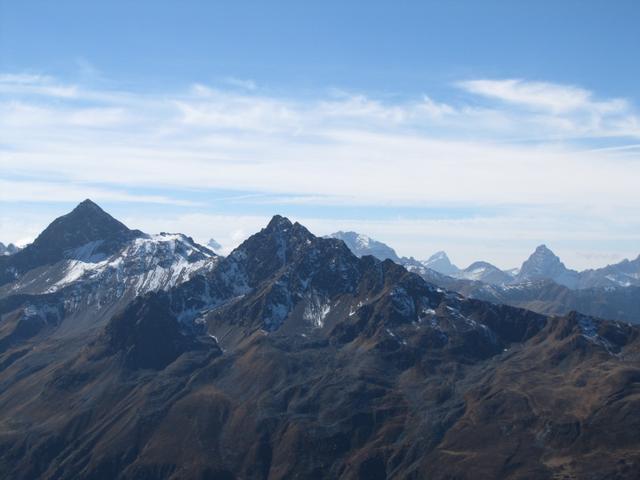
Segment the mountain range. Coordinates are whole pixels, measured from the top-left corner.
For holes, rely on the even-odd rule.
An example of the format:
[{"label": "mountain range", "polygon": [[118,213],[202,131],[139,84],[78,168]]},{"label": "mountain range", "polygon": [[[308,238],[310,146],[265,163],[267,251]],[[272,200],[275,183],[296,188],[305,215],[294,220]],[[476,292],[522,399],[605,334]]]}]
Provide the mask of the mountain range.
[{"label": "mountain range", "polygon": [[448,276],[455,278],[478,281],[494,285],[505,285],[550,280],[571,289],[584,289],[604,287],[617,287],[640,286],[640,255],[634,260],[625,260],[602,268],[585,270],[580,272],[569,269],[561,261],[546,245],[540,245],[535,250],[523,263],[521,267],[504,271],[486,261],[477,261],[464,269],[460,269],[451,263],[445,252],[438,252],[427,260],[419,262],[426,267]]},{"label": "mountain range", "polygon": [[[353,254],[353,245],[387,254],[378,244],[345,234],[346,239],[317,237],[301,225],[278,215],[224,258],[181,234],[149,235],[127,227],[87,200],[67,215],[56,219],[33,243],[20,252],[0,258],[0,471],[11,479],[247,479],[336,478],[351,479],[604,478],[636,479],[640,473],[640,327],[625,322],[598,319],[574,311],[557,317],[467,297],[435,284],[431,280],[465,282],[436,272],[414,260]],[[403,263],[425,271],[413,274]]]},{"label": "mountain range", "polygon": [[[456,291],[467,297],[475,298],[498,304],[506,304],[531,310],[544,314],[565,314],[575,310],[590,315],[640,324],[640,256],[634,260],[627,260],[598,269],[591,269],[580,272],[566,268],[559,258],[545,245],[538,246],[520,268],[504,271],[487,262],[477,260],[464,270],[453,265],[444,251],[438,252],[424,262],[412,258],[398,257],[393,249],[381,242],[369,238],[369,243],[377,245],[377,249],[369,253],[352,242],[346,242],[355,255],[361,256],[371,254],[382,259],[378,252],[392,251],[397,262],[409,270],[420,275],[426,280],[448,290]],[[352,232],[352,236],[366,238],[366,236]]]}]

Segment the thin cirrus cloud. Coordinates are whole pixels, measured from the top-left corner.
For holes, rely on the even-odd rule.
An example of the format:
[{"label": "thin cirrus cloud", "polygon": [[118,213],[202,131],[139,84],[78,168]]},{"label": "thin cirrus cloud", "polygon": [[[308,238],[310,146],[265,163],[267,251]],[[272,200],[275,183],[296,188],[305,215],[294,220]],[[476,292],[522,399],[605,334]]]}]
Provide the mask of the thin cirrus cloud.
[{"label": "thin cirrus cloud", "polygon": [[615,113],[628,111],[630,105],[623,99],[612,99],[604,101],[594,101],[592,92],[575,86],[560,85],[544,82],[528,82],[521,79],[491,80],[485,79],[459,82],[460,87],[472,93],[500,100],[507,102],[559,113],[581,110],[589,110],[601,113]]},{"label": "thin cirrus cloud", "polygon": [[[632,218],[624,227],[619,221],[622,212],[640,208],[636,185],[640,170],[640,119],[631,102],[621,98],[603,99],[581,87],[508,79],[474,79],[453,84],[450,99],[435,98],[427,93],[414,99],[392,101],[336,90],[311,98],[267,94],[252,81],[222,82],[235,88],[195,84],[181,91],[154,93],[101,89],[65,82],[46,75],[0,74],[0,127],[3,132],[0,154],[4,174],[1,201],[25,201],[27,192],[38,192],[30,201],[67,202],[73,197],[110,201],[169,204],[207,208],[183,197],[184,190],[230,190],[261,195],[242,204],[250,218],[257,204],[323,206],[330,212],[345,205],[356,207],[441,208],[472,206],[476,212],[509,205],[509,210],[497,221],[494,214],[480,215],[488,226],[496,225],[495,238],[525,236],[533,242],[535,223],[551,217],[558,224],[597,224],[601,230],[585,232],[594,242],[607,234],[626,242],[640,231],[640,220]],[[465,223],[470,234],[489,235],[476,215]],[[393,222],[383,229],[378,218],[369,218],[370,228],[392,238]],[[418,254],[418,242],[396,235],[408,254]],[[533,229],[522,230],[524,211],[532,213]],[[149,190],[162,191],[162,195],[142,194]],[[456,90],[471,97],[462,101]]]},{"label": "thin cirrus cloud", "polygon": [[573,85],[561,85],[545,82],[530,82],[520,79],[506,79],[500,80],[478,79],[459,82],[458,86],[469,93],[515,106],[523,107],[540,115],[540,120],[548,121],[553,126],[561,128],[561,132],[569,136],[588,136],[599,137],[616,136],[637,138],[640,134],[640,121],[627,100],[622,98],[596,99],[591,91]]},{"label": "thin cirrus cloud", "polygon": [[25,181],[13,181],[0,179],[0,202],[40,202],[44,203],[54,201],[72,203],[87,197],[114,202],[149,203],[165,205],[169,204],[187,207],[197,207],[202,205],[198,202],[172,198],[160,195],[149,195],[133,194],[111,188],[105,188],[83,185],[76,185],[65,182],[50,182],[33,180]]},{"label": "thin cirrus cloud", "polygon": [[39,95],[52,97],[71,98],[77,96],[77,88],[72,85],[63,85],[56,82],[52,77],[43,75],[33,74],[0,74],[0,93],[5,94],[28,95]]}]

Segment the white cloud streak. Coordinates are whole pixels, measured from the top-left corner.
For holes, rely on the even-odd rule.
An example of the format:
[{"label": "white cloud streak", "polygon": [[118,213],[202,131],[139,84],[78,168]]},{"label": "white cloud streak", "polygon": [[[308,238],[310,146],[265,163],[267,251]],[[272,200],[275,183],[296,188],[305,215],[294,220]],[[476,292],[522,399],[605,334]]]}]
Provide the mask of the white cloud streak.
[{"label": "white cloud streak", "polygon": [[[479,101],[450,103],[425,95],[412,101],[386,102],[360,94],[336,93],[310,100],[265,95],[251,82],[231,91],[198,84],[180,92],[156,94],[103,90],[67,84],[45,75],[0,74],[0,179],[0,201],[72,201],[89,196],[98,200],[194,205],[190,201],[174,196],[135,193],[147,189],[177,190],[184,189],[219,189],[266,194],[264,201],[291,204],[493,209],[509,204],[517,213],[501,217],[502,226],[467,219],[459,224],[425,220],[424,225],[441,232],[436,237],[451,244],[457,237],[540,238],[536,231],[563,241],[566,235],[576,239],[588,225],[608,226],[610,237],[625,242],[639,232],[637,219],[626,226],[618,221],[621,211],[638,211],[637,180],[640,176],[640,151],[634,147],[640,138],[640,119],[631,104],[623,99],[597,99],[592,92],[578,87],[520,80],[469,80],[456,85]],[[422,242],[425,256],[432,244],[397,232],[395,237],[408,253],[418,255],[418,241]],[[427,236],[430,232],[392,221],[393,229]],[[579,146],[613,138],[616,144],[605,149]],[[376,218],[358,226],[374,234]],[[528,226],[525,211],[539,212]],[[607,233],[590,234],[594,242]],[[251,231],[242,225],[234,228],[236,232]]]},{"label": "white cloud streak", "polygon": [[521,79],[491,80],[484,79],[459,82],[462,88],[472,93],[536,109],[545,110],[558,113],[564,113],[579,110],[586,110],[604,114],[626,112],[629,107],[627,102],[622,99],[613,99],[605,101],[594,101],[592,92],[575,86],[560,85],[544,82],[528,82]]}]

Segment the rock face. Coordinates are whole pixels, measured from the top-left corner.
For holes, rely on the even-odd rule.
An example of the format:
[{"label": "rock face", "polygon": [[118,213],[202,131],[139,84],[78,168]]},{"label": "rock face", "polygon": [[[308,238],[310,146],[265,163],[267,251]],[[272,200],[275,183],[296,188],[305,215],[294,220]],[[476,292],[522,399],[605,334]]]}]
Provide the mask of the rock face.
[{"label": "rock face", "polygon": [[[278,216],[229,255],[172,286],[140,293],[94,329],[77,330],[74,336],[59,334],[65,323],[75,321],[54,308],[24,312],[24,294],[4,294],[0,299],[0,467],[8,478],[231,479],[342,478],[462,479],[491,478],[637,478],[640,473],[640,403],[637,392],[640,381],[640,330],[625,323],[600,320],[574,313],[557,318],[464,297],[437,287],[391,261],[353,255],[342,240],[318,238],[301,225]],[[33,303],[61,296],[64,289],[29,298]],[[49,325],[33,336],[29,330],[38,321]],[[90,303],[96,319],[101,305]],[[77,280],[91,283],[91,276]]]},{"label": "rock face", "polygon": [[206,348],[206,346],[196,341],[191,335],[187,335],[181,332],[181,326],[177,318],[172,314],[168,296],[162,292],[155,295],[139,297],[120,313],[116,314],[107,325],[104,333],[95,344],[105,343],[109,354],[123,354],[124,364],[130,369],[143,369],[162,370],[184,353],[193,350]]}]

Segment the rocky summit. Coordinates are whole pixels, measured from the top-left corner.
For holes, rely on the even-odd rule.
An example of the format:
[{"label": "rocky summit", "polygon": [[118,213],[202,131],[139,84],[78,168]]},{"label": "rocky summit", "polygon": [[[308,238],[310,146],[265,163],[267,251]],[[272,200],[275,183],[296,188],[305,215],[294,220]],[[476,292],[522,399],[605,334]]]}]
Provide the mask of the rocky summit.
[{"label": "rocky summit", "polygon": [[355,255],[341,239],[317,237],[300,224],[278,215],[224,258],[179,234],[150,235],[128,229],[94,205],[83,203],[74,212],[55,221],[44,233],[48,246],[38,240],[21,252],[0,259],[4,280],[0,300],[0,472],[11,479],[335,479],[562,479],[637,479],[640,475],[640,328],[625,322],[599,319],[575,312],[555,317],[463,296],[435,285],[393,261]]}]

